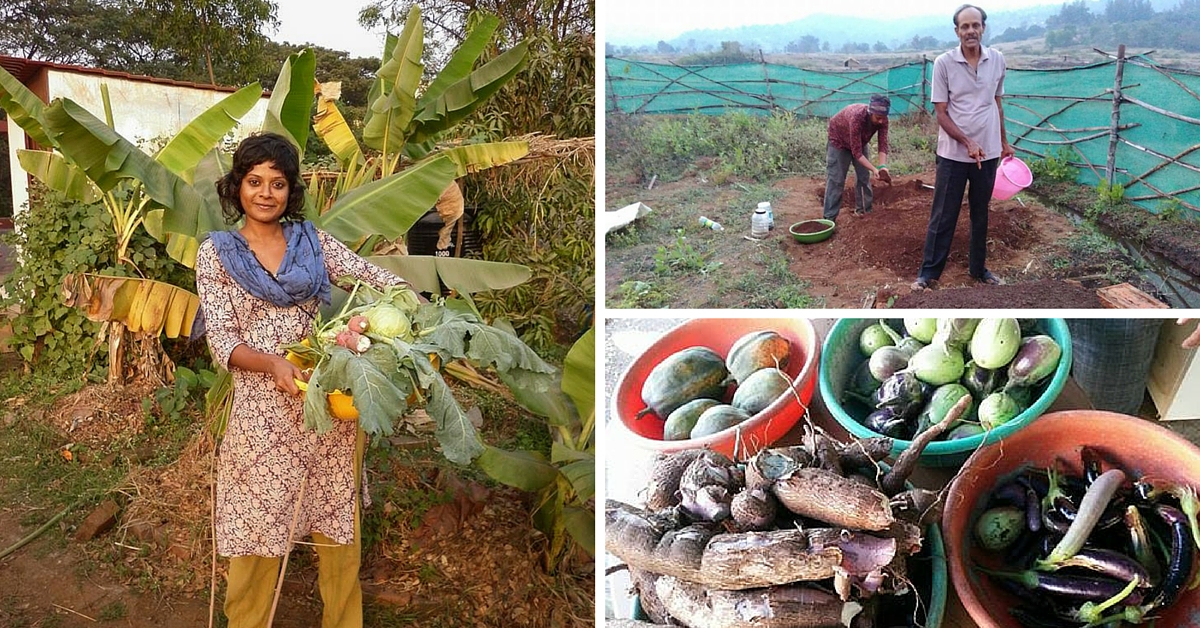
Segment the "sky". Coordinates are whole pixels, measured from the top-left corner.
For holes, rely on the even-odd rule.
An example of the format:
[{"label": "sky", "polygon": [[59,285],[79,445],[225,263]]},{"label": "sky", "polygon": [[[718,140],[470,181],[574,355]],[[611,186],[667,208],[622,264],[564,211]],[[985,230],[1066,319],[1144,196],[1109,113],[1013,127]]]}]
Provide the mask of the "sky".
[{"label": "sky", "polygon": [[[847,2],[796,0],[789,2],[777,0],[605,0],[599,0],[604,41],[618,45],[672,39],[689,30],[704,29],[717,29],[748,25],[788,23],[816,13],[863,16],[872,18],[907,17],[944,14],[950,16],[965,0],[854,0]],[[991,13],[1040,5],[1060,5],[1062,0],[973,0],[970,4],[976,4]]]},{"label": "sky", "polygon": [[358,24],[358,14],[360,9],[368,4],[368,0],[278,0],[277,16],[281,25],[273,32],[269,30],[265,33],[271,40],[296,44],[311,43],[330,49],[345,51],[352,57],[381,57],[385,32],[381,29],[375,32],[369,31]]}]

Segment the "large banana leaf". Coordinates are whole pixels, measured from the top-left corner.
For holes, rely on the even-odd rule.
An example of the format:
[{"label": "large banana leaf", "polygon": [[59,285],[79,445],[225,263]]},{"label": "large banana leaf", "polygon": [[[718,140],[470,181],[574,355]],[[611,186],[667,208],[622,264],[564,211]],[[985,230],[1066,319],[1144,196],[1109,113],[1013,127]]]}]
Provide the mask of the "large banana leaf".
[{"label": "large banana leaf", "polygon": [[52,147],[53,143],[46,130],[44,117],[45,103],[31,91],[14,76],[0,66],[0,107],[7,113],[9,118],[24,130],[26,134],[43,147]]},{"label": "large banana leaf", "polygon": [[576,542],[593,556],[595,555],[595,511],[575,506],[564,505],[561,515],[565,529]]},{"label": "large banana leaf", "polygon": [[573,344],[564,361],[561,389],[574,403],[580,417],[587,424],[594,426],[595,406],[595,330],[593,326]]},{"label": "large banana leaf", "polygon": [[521,158],[528,154],[528,143],[520,141],[469,144],[442,150],[437,152],[436,156],[445,156],[455,163],[456,169],[456,178],[485,169],[505,164]]},{"label": "large banana leaf", "polygon": [[130,331],[155,334],[166,334],[169,339],[189,335],[200,304],[198,296],[182,288],[166,283],[141,278],[85,273],[65,275],[62,286],[65,305],[80,308],[88,319],[99,322],[122,321]]},{"label": "large banana leaf", "polygon": [[164,215],[164,229],[181,233],[195,233],[197,219],[203,204],[201,197],[189,184],[153,159],[83,108],[70,100],[57,99],[45,112],[47,129],[55,144],[81,168],[100,190],[107,192],[123,179],[133,179],[140,182],[147,195],[162,206],[171,209]]},{"label": "large banana leaf", "polygon": [[385,59],[377,74],[384,89],[380,95],[368,104],[372,114],[363,131],[363,141],[370,147],[387,154],[397,154],[401,152],[406,141],[408,127],[416,111],[416,90],[420,84],[424,69],[421,59],[423,48],[423,27],[418,6],[414,5],[410,10],[403,30],[390,57]]},{"label": "large banana leaf", "polygon": [[525,67],[527,60],[527,42],[522,42],[474,71],[468,76],[447,87],[443,94],[427,103],[413,118],[409,141],[420,142],[460,122],[472,113],[508,81]]},{"label": "large banana leaf", "polygon": [[312,89],[315,75],[315,54],[307,49],[299,53],[294,53],[285,60],[270,98],[262,130],[276,133],[292,138],[302,156],[307,141],[314,94]]},{"label": "large banana leaf", "polygon": [[217,149],[213,149],[201,159],[194,169],[194,176],[197,182],[194,187],[203,200],[200,212],[197,217],[196,229],[191,235],[166,231],[163,226],[164,208],[153,209],[147,212],[143,223],[147,231],[155,238],[164,243],[169,256],[189,268],[194,268],[200,242],[204,235],[211,231],[227,229],[216,190],[216,181],[223,177],[228,170],[228,165],[222,161],[223,154]]},{"label": "large banana leaf", "polygon": [[321,95],[317,100],[317,109],[313,119],[313,128],[318,135],[338,158],[340,163],[344,166],[353,162],[361,162],[363,158],[362,151],[349,126],[334,101]]},{"label": "large banana leaf", "polygon": [[[377,73],[368,92],[367,103],[375,102],[380,96],[391,91],[392,86],[386,79]],[[383,52],[381,59],[386,60],[391,58],[398,42],[398,38],[390,32],[386,34]],[[365,111],[363,121],[364,128],[369,125],[373,116],[372,109],[368,106]]]},{"label": "large banana leaf", "polygon": [[509,451],[484,444],[484,450],[474,461],[477,466],[495,480],[528,492],[539,491],[555,481],[558,475],[558,469],[545,461],[544,457],[529,451]]},{"label": "large banana leaf", "polygon": [[499,24],[499,19],[493,15],[485,14],[482,18],[470,31],[454,52],[450,60],[424,92],[417,103],[417,108],[421,109],[441,96],[449,86],[461,80],[469,75],[476,62],[490,41],[492,36]]},{"label": "large banana leaf", "polygon": [[262,96],[262,87],[255,82],[226,97],[195,118],[166,144],[155,157],[157,161],[190,184],[194,181],[192,172],[203,157],[210,152],[227,133],[237,126],[239,120],[251,110]]},{"label": "large banana leaf", "polygon": [[429,256],[370,256],[370,261],[399,275],[421,292],[440,292],[439,281],[463,295],[486,290],[503,289],[522,284],[531,277],[531,270],[524,265],[470,259]]},{"label": "large banana leaf", "polygon": [[377,234],[394,240],[405,234],[419,218],[433,206],[443,191],[455,178],[455,164],[448,158],[434,158],[398,173],[363,185],[340,196],[331,208],[313,222],[344,242],[355,242],[362,238]]},{"label": "large banana leaf", "polygon": [[48,151],[22,149],[17,151],[18,160],[23,169],[37,178],[53,190],[60,192],[69,198],[90,204],[100,200],[101,194],[97,187],[89,180],[84,172],[64,159],[60,154]]}]

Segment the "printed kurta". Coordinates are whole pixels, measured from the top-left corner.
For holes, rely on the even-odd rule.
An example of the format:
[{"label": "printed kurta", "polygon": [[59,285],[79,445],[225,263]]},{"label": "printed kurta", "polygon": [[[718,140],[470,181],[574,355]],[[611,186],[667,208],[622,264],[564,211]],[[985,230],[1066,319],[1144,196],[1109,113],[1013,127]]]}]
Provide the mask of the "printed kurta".
[{"label": "printed kurta", "polygon": [[[353,542],[355,498],[354,457],[357,422],[335,421],[334,429],[321,436],[303,426],[302,397],[276,391],[272,375],[233,368],[233,406],[220,448],[215,510],[217,551],[223,556],[283,556],[290,548],[289,532],[302,482],[305,486],[295,532],[296,540],[316,530],[343,545]],[[197,287],[206,322],[208,345],[216,362],[227,368],[230,354],[242,342],[257,351],[285,355],[281,346],[297,342],[310,332],[319,304],[315,298],[299,306],[279,307],[250,295],[226,272],[211,241],[204,242],[199,249],[196,265]],[[352,276],[379,288],[404,282],[401,278],[362,259],[330,235],[317,230],[330,279]]]}]

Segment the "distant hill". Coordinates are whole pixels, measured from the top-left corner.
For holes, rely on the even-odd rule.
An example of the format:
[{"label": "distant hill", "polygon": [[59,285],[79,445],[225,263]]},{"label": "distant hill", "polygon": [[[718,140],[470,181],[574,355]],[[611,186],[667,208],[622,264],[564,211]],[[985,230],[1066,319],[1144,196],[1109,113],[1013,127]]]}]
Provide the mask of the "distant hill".
[{"label": "distant hill", "polygon": [[[807,35],[817,37],[822,42],[828,42],[831,50],[837,51],[846,43],[865,43],[871,45],[882,41],[889,49],[905,45],[913,39],[931,37],[940,42],[956,41],[950,14],[894,18],[879,18],[867,19],[849,16],[817,14],[783,24],[759,24],[720,29],[706,29],[689,31],[665,42],[680,52],[694,52],[719,49],[723,41],[738,41],[744,50],[771,53],[784,52],[787,45]],[[1060,11],[1063,1],[1018,10],[989,12],[987,27],[987,41],[999,36],[1009,27],[1022,28],[1034,25],[1043,25],[1048,17]],[[656,46],[659,40],[614,39],[611,44],[634,47]],[[1150,0],[1155,11],[1163,11],[1175,8],[1181,0]],[[1105,0],[1090,0],[1086,3],[1093,14],[1104,15]]]}]

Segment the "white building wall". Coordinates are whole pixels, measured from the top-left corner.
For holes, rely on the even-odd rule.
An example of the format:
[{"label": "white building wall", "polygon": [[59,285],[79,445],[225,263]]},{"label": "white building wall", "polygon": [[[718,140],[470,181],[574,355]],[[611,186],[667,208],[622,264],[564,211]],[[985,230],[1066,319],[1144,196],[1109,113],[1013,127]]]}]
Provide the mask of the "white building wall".
[{"label": "white building wall", "polygon": [[[67,98],[77,103],[101,120],[105,119],[100,85],[107,84],[116,132],[148,152],[156,150],[196,117],[228,96],[230,92],[211,91],[192,87],[136,81],[103,75],[81,74],[50,70],[48,74],[48,88],[50,99]],[[27,209],[28,197],[27,175],[17,160],[16,151],[25,147],[26,141],[24,131],[10,119],[8,127],[11,174],[14,209],[14,216]],[[260,129],[265,118],[268,100],[262,97],[227,138],[230,152],[239,140]]]}]

